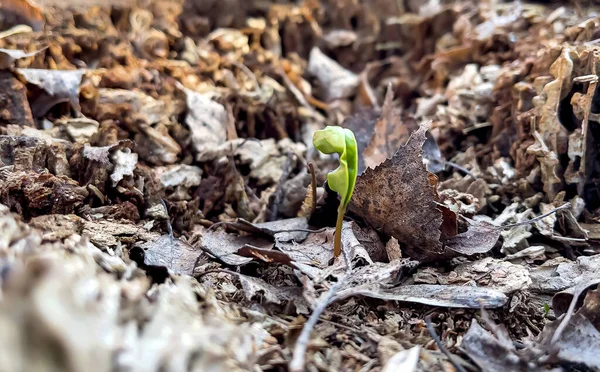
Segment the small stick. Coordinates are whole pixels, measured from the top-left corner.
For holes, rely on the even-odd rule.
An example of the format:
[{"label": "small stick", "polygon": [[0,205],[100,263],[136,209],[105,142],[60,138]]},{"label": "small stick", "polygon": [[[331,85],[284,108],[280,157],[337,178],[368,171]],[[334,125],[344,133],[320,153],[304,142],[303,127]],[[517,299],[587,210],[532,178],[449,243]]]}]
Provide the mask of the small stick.
[{"label": "small stick", "polygon": [[476,180],[477,180],[477,177],[464,167],[456,163],[449,161],[445,161],[444,164],[459,170],[470,176]]},{"label": "small stick", "polygon": [[462,372],[466,372],[466,370],[459,364],[455,362],[451,354],[444,345],[437,334],[431,322],[431,316],[427,315],[425,318],[426,325],[429,332],[431,336],[441,351],[445,354],[449,361],[450,361],[457,371]]},{"label": "small stick", "polygon": [[568,202],[561,206],[554,209],[540,216],[533,218],[529,220],[516,223],[508,225],[500,226],[501,229],[506,229],[530,224],[538,221],[550,215],[555,213],[560,210],[566,209],[571,207],[571,204]]},{"label": "small stick", "polygon": [[344,276],[340,278],[338,282],[332,285],[328,291],[320,297],[317,305],[309,318],[305,324],[296,342],[293,352],[293,356],[288,369],[292,372],[301,372],[305,370],[305,357],[311,332],[327,306],[336,301],[335,294],[349,276],[350,277],[352,270],[351,261],[345,250],[342,251],[346,267],[346,271]]},{"label": "small stick", "polygon": [[164,200],[162,199],[161,198],[161,203],[165,210],[165,212],[167,215],[167,225],[168,233],[171,239],[172,240],[174,236],[173,233],[172,226],[170,222],[170,218],[168,213],[168,209],[166,204]]},{"label": "small stick", "polygon": [[318,321],[321,315],[329,304],[340,286],[342,285],[345,280],[346,276],[343,276],[338,282],[331,286],[327,293],[320,298],[317,306],[305,324],[297,340],[294,348],[292,361],[290,363],[289,368],[291,372],[301,372],[305,370],[305,356],[311,332]]}]

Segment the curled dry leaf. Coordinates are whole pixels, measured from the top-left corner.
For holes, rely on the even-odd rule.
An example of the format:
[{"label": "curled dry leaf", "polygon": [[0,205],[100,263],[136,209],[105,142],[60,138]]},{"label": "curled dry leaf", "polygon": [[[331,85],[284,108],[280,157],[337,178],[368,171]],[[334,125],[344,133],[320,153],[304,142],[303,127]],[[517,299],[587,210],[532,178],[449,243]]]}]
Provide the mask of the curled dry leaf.
[{"label": "curled dry leaf", "polygon": [[43,50],[43,49],[31,52],[25,52],[20,50],[0,48],[0,70],[8,69],[13,66],[13,63],[17,60],[33,56]]},{"label": "curled dry leaf", "polygon": [[475,221],[465,218],[470,224],[467,231],[449,238],[444,241],[447,248],[455,252],[467,255],[472,255],[478,253],[486,253],[492,249],[500,236],[502,229],[485,221]]},{"label": "curled dry leaf", "polygon": [[208,230],[202,234],[202,239],[200,244],[203,250],[226,264],[234,266],[244,265],[253,260],[252,258],[244,257],[237,254],[239,250],[245,246],[255,247],[265,249],[269,249],[273,247],[273,243],[264,239],[247,236],[240,236],[227,233],[221,230]]},{"label": "curled dry leaf", "polygon": [[559,318],[547,324],[539,337],[538,342],[543,345],[553,362],[572,363],[585,366],[591,370],[596,370],[600,369],[600,360],[598,357],[598,351],[600,347],[600,320],[598,316],[600,309],[600,290],[588,290],[582,305],[574,314],[564,314]]},{"label": "curled dry leaf", "polygon": [[197,157],[200,159],[207,150],[225,143],[227,139],[227,125],[228,119],[227,112],[224,106],[219,103],[212,100],[210,94],[205,94],[197,92],[179,85],[186,95],[186,102],[188,110],[186,116],[185,121],[191,133],[191,139]]},{"label": "curled dry leaf", "polygon": [[350,71],[344,68],[335,61],[328,57],[319,48],[315,47],[311,50],[309,57],[307,71],[317,78],[323,91],[325,101],[332,101],[337,99],[346,98],[354,94],[359,84],[359,77]]},{"label": "curled dry leaf", "polygon": [[[502,372],[507,370],[522,372],[531,371],[536,367],[533,363],[529,365],[526,360],[518,355],[514,347],[506,335],[500,339],[491,334],[479,325],[475,319],[473,319],[471,325],[462,342],[462,346],[469,357],[475,361],[484,372]],[[506,342],[507,338],[509,342]]]},{"label": "curled dry leaf", "polygon": [[57,103],[64,101],[68,101],[77,112],[81,111],[79,100],[79,88],[83,76],[87,70],[57,70],[35,69],[16,69],[17,73],[22,76],[26,82],[37,86],[45,91],[50,96],[44,99],[36,101],[32,107],[33,111],[38,113],[38,117],[43,115],[53,106]]},{"label": "curled dry leaf", "polygon": [[434,196],[434,191],[430,185],[426,170],[422,160],[423,146],[426,139],[426,128],[422,126],[411,135],[407,143],[396,152],[392,158],[385,161],[374,169],[367,169],[357,180],[354,194],[350,206],[350,210],[359,215],[373,227],[389,236],[395,237],[400,243],[409,256],[421,260],[434,260],[443,257],[445,253],[440,239],[441,235],[440,230],[442,223],[442,212],[437,208]]}]

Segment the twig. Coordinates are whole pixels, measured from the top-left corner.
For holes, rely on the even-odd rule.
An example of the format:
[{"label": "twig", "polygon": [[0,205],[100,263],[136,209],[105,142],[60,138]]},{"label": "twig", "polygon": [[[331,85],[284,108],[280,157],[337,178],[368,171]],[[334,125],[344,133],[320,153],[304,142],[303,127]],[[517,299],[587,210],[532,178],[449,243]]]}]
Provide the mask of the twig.
[{"label": "twig", "polygon": [[296,342],[293,353],[293,358],[289,366],[290,372],[301,372],[305,370],[305,356],[311,332],[318,321],[321,315],[329,304],[335,293],[345,280],[346,276],[343,276],[338,282],[331,286],[327,293],[320,298],[317,306],[305,324]]},{"label": "twig", "polygon": [[456,163],[449,161],[445,161],[444,164],[459,170],[470,176],[476,180],[478,179],[474,174],[464,167]]},{"label": "twig", "polygon": [[442,342],[436,332],[431,322],[431,316],[427,315],[425,318],[426,326],[431,336],[437,345],[440,350],[444,353],[450,362],[454,366],[457,371],[462,372],[467,372],[464,368],[454,360],[452,355],[447,349]]},{"label": "twig", "polygon": [[293,152],[288,152],[286,161],[283,167],[283,171],[278,183],[277,188],[275,192],[275,197],[273,203],[271,207],[271,211],[269,219],[270,221],[274,221],[277,217],[278,211],[278,207],[281,202],[284,193],[283,186],[285,182],[288,178],[290,174],[293,157],[294,156]]},{"label": "twig", "polygon": [[316,189],[317,185],[316,179],[316,175],[313,162],[309,162],[308,165],[309,170],[311,177],[311,185],[312,201],[311,214],[312,214],[316,211],[317,201],[317,193]]},{"label": "twig", "polygon": [[276,230],[277,231],[274,230],[275,233],[284,233],[301,232],[314,233],[318,233],[323,232],[327,230],[327,227],[326,227],[315,230],[305,229],[297,228],[299,229],[294,229]]},{"label": "twig", "polygon": [[165,212],[167,215],[167,225],[168,233],[171,239],[171,241],[174,237],[171,222],[170,224],[170,219],[167,206],[164,200],[162,199],[161,198],[161,203],[165,210]]},{"label": "twig", "polygon": [[568,202],[563,205],[556,208],[540,216],[533,218],[529,220],[516,223],[502,226],[499,228],[506,229],[530,224],[538,221],[550,215],[555,213],[560,210],[566,209],[571,207],[571,204]]},{"label": "twig", "polygon": [[550,343],[555,344],[559,339],[572,317],[576,306],[581,296],[586,290],[592,286],[600,283],[600,280],[596,279],[590,280],[583,280],[582,283],[575,287],[572,300],[564,317],[561,321],[559,325],[556,329],[551,339]]},{"label": "twig", "polygon": [[337,291],[351,274],[352,270],[351,262],[345,250],[342,251],[346,267],[346,272],[344,276],[340,278],[338,282],[331,286],[327,292],[319,298],[319,301],[313,312],[305,324],[297,340],[294,348],[292,360],[289,365],[289,370],[292,372],[301,372],[305,370],[305,357],[311,332],[327,306],[336,300],[334,297]]}]

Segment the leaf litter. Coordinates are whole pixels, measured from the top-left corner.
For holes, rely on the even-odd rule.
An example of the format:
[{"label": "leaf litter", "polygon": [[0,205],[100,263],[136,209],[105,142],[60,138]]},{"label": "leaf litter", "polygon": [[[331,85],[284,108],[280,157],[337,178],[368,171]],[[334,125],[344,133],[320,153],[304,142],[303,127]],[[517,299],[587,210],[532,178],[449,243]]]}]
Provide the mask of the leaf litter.
[{"label": "leaf litter", "polygon": [[[9,0],[0,4],[0,309],[0,371],[93,370],[338,370],[342,371],[543,370],[597,369],[600,256],[599,119],[596,106],[599,65],[597,2],[504,3],[380,1],[226,2],[209,5],[187,0],[43,2]],[[318,154],[311,141],[316,130],[335,125],[352,130],[356,138],[358,175],[347,215],[341,226],[341,256],[333,253],[339,197],[326,182],[327,173],[339,166],[337,156]]]}]

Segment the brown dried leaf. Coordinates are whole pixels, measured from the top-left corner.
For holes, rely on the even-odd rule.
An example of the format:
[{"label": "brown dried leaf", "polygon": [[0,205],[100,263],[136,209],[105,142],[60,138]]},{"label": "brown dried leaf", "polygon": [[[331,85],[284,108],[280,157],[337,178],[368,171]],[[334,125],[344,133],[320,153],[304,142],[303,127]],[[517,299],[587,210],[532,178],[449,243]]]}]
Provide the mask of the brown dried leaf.
[{"label": "brown dried leaf", "polygon": [[395,237],[403,246],[409,256],[421,260],[434,260],[444,256],[444,251],[440,238],[440,227],[442,223],[442,213],[436,206],[434,195],[422,160],[423,144],[426,139],[426,128],[423,126],[411,135],[406,145],[400,148],[392,158],[373,169],[367,169],[364,174],[358,177],[350,208],[355,213],[362,217],[373,227],[389,236]]},{"label": "brown dried leaf", "polygon": [[14,25],[26,24],[36,31],[42,31],[45,24],[45,20],[40,8],[33,2],[26,0],[2,0],[0,3],[0,11],[3,15],[3,29],[8,25],[16,24]]},{"label": "brown dried leaf", "polygon": [[14,124],[14,125],[34,127],[32,114],[27,97],[27,90],[24,84],[14,77],[10,71],[0,71],[0,125]]},{"label": "brown dried leaf", "polygon": [[55,176],[47,173],[41,174],[29,171],[30,172],[19,172],[9,173],[6,177],[0,173],[0,202],[22,215],[29,217],[46,214],[52,214],[59,213],[66,214],[73,213],[76,208],[81,205],[88,193],[85,187],[80,187],[78,183],[65,176]]},{"label": "brown dried leaf", "polygon": [[444,241],[446,248],[447,248],[455,252],[467,255],[472,255],[478,253],[485,253],[492,249],[500,236],[502,229],[484,221],[475,221],[465,218],[470,224],[469,229],[465,232],[448,238]]},{"label": "brown dried leaf", "polygon": [[247,245],[265,249],[269,249],[273,247],[273,243],[260,238],[257,238],[249,236],[240,236],[233,234],[229,234],[220,230],[209,230],[203,233],[202,238],[201,245],[204,250],[212,255],[219,260],[229,265],[238,266],[246,264],[254,259],[246,257],[242,257],[236,253],[243,247]]}]

